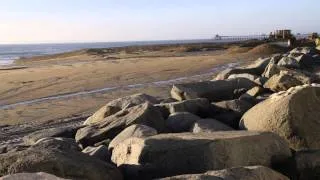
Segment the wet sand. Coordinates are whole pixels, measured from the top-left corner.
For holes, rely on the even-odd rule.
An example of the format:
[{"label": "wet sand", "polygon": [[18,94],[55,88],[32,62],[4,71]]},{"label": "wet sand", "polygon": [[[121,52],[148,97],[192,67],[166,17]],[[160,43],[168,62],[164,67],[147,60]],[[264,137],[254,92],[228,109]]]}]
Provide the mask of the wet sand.
[{"label": "wet sand", "polygon": [[[224,64],[235,63],[246,63],[266,54],[249,53],[245,48],[240,51],[220,50],[195,52],[189,53],[180,53],[178,57],[171,53],[153,53],[152,57],[149,52],[144,54],[140,52],[139,56],[129,55],[111,59],[99,56],[88,56],[87,54],[77,55],[77,57],[59,57],[52,60],[48,59],[44,61],[30,61],[27,63],[18,63],[25,68],[0,69],[0,125],[9,125],[25,123],[38,124],[51,122],[60,119],[82,115],[88,115],[104,104],[111,100],[119,97],[136,93],[147,93],[162,98],[168,97],[171,85],[176,82],[195,81],[210,79],[215,72],[211,70]],[[187,78],[193,76],[193,78]]]}]

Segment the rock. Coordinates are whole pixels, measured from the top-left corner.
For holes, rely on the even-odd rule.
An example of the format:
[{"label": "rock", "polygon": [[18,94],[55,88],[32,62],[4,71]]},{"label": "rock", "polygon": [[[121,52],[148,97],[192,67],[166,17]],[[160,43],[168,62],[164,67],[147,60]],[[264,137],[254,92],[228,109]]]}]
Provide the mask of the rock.
[{"label": "rock", "polygon": [[259,76],[248,74],[249,73],[246,73],[242,74],[233,74],[228,77],[228,79],[244,78],[248,79],[249,80],[254,82],[258,77]]},{"label": "rock", "polygon": [[268,64],[270,60],[270,58],[260,58],[254,62],[246,67],[238,68],[227,69],[219,73],[215,78],[215,80],[223,80],[227,79],[230,75],[235,74],[245,74],[243,73],[259,76],[262,74],[265,68]]},{"label": "rock", "polygon": [[241,118],[241,116],[237,113],[232,112],[228,111],[230,112],[224,112],[217,114],[214,116],[212,117],[215,119],[235,129],[239,129],[239,122]]},{"label": "rock", "polygon": [[171,93],[172,97],[176,99],[181,101],[182,100],[200,98],[206,98],[210,101],[212,102],[216,102],[226,100],[236,99],[238,94],[236,92],[240,90],[240,89],[247,90],[252,88],[256,86],[256,83],[244,78],[238,78],[236,79],[223,80],[211,81],[207,81],[194,83],[176,84],[172,87]]},{"label": "rock", "polygon": [[137,124],[130,126],[125,129],[114,138],[110,143],[108,148],[111,149],[112,149],[118,144],[131,137],[145,137],[152,136],[157,134],[157,130],[148,126],[144,125]]},{"label": "rock", "polygon": [[221,131],[229,131],[234,130],[234,129],[214,119],[201,119],[197,121],[192,125],[191,132],[196,133],[210,132]]},{"label": "rock", "polygon": [[320,135],[318,131],[320,127],[320,121],[318,117],[320,117],[320,89],[319,85],[304,85],[291,88],[285,92],[280,92],[271,96],[266,100],[258,104],[245,113],[242,118],[239,126],[243,129],[262,131],[270,131],[276,133],[288,141],[293,149],[320,149]]},{"label": "rock", "polygon": [[42,129],[44,130],[37,131],[30,134],[24,137],[23,138],[24,143],[27,145],[34,145],[39,139],[51,137],[59,137],[70,138],[74,138],[75,135],[77,130],[80,127],[57,127],[59,128]]},{"label": "rock", "polygon": [[320,179],[320,150],[310,150],[308,151],[302,151],[296,152],[295,157],[295,162],[297,169],[297,179],[302,180],[309,180],[313,179],[316,180]]},{"label": "rock", "polygon": [[270,78],[274,75],[279,74],[282,69],[283,71],[283,67],[279,67],[278,65],[270,63],[266,68],[263,74],[262,75],[263,77]]},{"label": "rock", "polygon": [[240,166],[247,166],[259,164],[270,167],[271,165],[279,163],[291,157],[291,152],[286,142],[281,138],[275,134],[267,132],[231,131],[220,131],[222,132],[204,133],[195,134],[191,133],[161,134],[145,138],[131,138],[124,141],[114,148],[112,156],[112,161],[123,168],[125,174],[132,179],[147,179],[172,176],[181,174],[192,173],[201,173],[210,170],[215,170]]},{"label": "rock", "polygon": [[250,96],[253,97],[257,97],[257,96],[262,94],[267,91],[266,90],[266,89],[263,88],[259,86],[255,86],[257,87],[254,87],[246,92],[245,94]]},{"label": "rock", "polygon": [[103,119],[116,113],[126,108],[128,108],[148,102],[151,104],[157,104],[160,102],[155,98],[146,94],[133,94],[135,95],[128,96],[111,101],[101,108],[91,116],[84,122],[84,125],[88,125],[103,121]]},{"label": "rock", "polygon": [[179,112],[187,112],[200,116],[200,117],[207,116],[213,111],[214,111],[211,106],[210,102],[207,99],[203,98],[196,98],[198,99],[193,99],[181,101],[180,102],[168,103],[156,105],[155,106],[160,108],[166,118],[171,114]]},{"label": "rock", "polygon": [[310,78],[309,78],[305,76],[300,76],[296,74],[290,74],[289,72],[281,71],[280,73],[273,76],[264,84],[264,88],[270,89],[270,90],[274,92],[285,91],[292,87],[299,86],[299,85],[308,84],[311,82]]},{"label": "rock", "polygon": [[42,172],[37,172],[39,173],[21,173],[13,174],[2,177],[0,177],[0,180],[66,180],[68,179],[60,178],[51,174],[46,173]]},{"label": "rock", "polygon": [[[58,149],[64,151],[80,151],[80,149],[78,145],[76,143],[74,139],[68,138],[56,138],[50,137],[48,138],[43,138],[39,140],[32,146],[33,148],[44,149]],[[22,151],[27,149],[30,147],[19,150]]]},{"label": "rock", "polygon": [[101,145],[97,147],[93,147],[89,146],[85,148],[82,152],[83,153],[88,155],[99,159],[103,161],[110,161],[111,155],[111,154],[106,146],[102,145]]},{"label": "rock", "polygon": [[84,146],[84,147],[89,146],[106,139],[112,139],[127,127],[128,127],[134,124],[141,124],[149,126],[156,129],[159,133],[160,132],[164,131],[165,127],[165,123],[162,114],[158,108],[148,103],[144,103],[121,111],[111,116],[106,117],[102,122],[82,128],[77,131],[76,136],[76,141]]},{"label": "rock", "polygon": [[172,98],[169,98],[161,100],[160,104],[172,103],[177,102],[177,100]]},{"label": "rock", "polygon": [[78,145],[70,140],[59,140],[55,139],[41,141],[25,150],[17,152],[11,152],[0,155],[0,176],[24,172],[24,173],[41,172],[49,173],[62,178],[98,180],[111,179],[122,179],[122,176],[119,170],[115,167],[98,159],[88,156],[73,148]]},{"label": "rock", "polygon": [[289,57],[283,57],[278,63],[277,65],[281,67],[291,68],[295,69],[299,69],[300,67],[300,66],[297,60],[293,58]]},{"label": "rock", "polygon": [[268,65],[271,63],[273,64],[277,64],[284,56],[281,54],[275,54],[273,55],[272,55],[271,59]]},{"label": "rock", "polygon": [[300,53],[304,54],[313,55],[318,53],[316,49],[313,47],[298,47],[290,51],[290,55],[292,53]]},{"label": "rock", "polygon": [[244,101],[236,99],[236,100],[223,101],[216,103],[213,104],[217,107],[218,107],[224,111],[231,111],[236,113],[240,115],[241,116],[253,106],[253,105],[249,103],[246,101]]},{"label": "rock", "polygon": [[190,174],[175,176],[174,177],[162,178],[162,180],[190,180],[188,179],[197,180],[249,180],[290,180],[287,177],[267,167],[261,166],[249,166],[245,167],[235,167],[233,168],[214,171],[209,171],[205,173],[201,174]]},{"label": "rock", "polygon": [[202,119],[201,118],[195,115],[188,112],[178,112],[170,115],[166,121],[166,125],[168,129],[172,132],[176,133],[183,132],[188,132],[193,124],[198,120]]},{"label": "rock", "polygon": [[316,66],[316,60],[313,58],[314,57],[308,54],[300,54],[297,56],[293,56],[293,57],[299,64],[301,68],[308,69],[312,69],[315,64]]},{"label": "rock", "polygon": [[1,146],[0,147],[0,154],[6,153],[8,148],[6,147],[8,146],[3,145]]}]

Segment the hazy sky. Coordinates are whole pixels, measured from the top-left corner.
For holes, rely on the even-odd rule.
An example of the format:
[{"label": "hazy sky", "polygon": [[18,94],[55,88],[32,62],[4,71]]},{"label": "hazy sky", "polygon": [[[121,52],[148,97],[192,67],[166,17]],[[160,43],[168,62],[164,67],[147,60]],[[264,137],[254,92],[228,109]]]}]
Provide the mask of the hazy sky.
[{"label": "hazy sky", "polygon": [[238,35],[267,33],[277,28],[289,28],[297,32],[301,32],[320,31],[320,0],[129,0],[10,0],[2,0],[0,3],[0,43],[28,43],[51,42],[84,42],[152,40],[181,39],[191,39],[208,38],[212,37],[216,34],[231,35]]}]

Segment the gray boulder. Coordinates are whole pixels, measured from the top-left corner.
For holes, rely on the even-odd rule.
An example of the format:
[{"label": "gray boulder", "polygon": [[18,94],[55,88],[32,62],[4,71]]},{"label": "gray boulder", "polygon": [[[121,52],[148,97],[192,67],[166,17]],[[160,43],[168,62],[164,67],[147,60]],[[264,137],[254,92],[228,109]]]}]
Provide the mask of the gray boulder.
[{"label": "gray boulder", "polygon": [[75,137],[76,141],[84,146],[84,147],[89,146],[106,139],[112,139],[122,131],[126,128],[134,124],[143,124],[155,128],[159,132],[164,131],[165,127],[165,123],[162,114],[158,108],[148,103],[144,103],[130,108],[125,109],[111,116],[106,117],[104,120],[99,123],[82,128],[78,130]]},{"label": "gray boulder", "polygon": [[318,117],[320,117],[320,87],[317,85],[304,85],[291,88],[289,90],[280,92],[273,95],[264,101],[258,104],[245,113],[241,119],[240,128],[249,130],[260,131],[270,131],[276,133],[287,140],[293,149],[320,149],[320,135],[318,131],[320,127],[320,121]]},{"label": "gray boulder", "polygon": [[166,121],[166,126],[170,131],[171,132],[175,133],[184,132],[188,132],[191,127],[196,121],[201,119],[201,118],[195,115],[188,112],[178,112],[170,115]]},{"label": "gray boulder", "polygon": [[270,90],[274,92],[285,91],[292,87],[293,87],[305,84],[310,84],[311,82],[310,78],[304,75],[300,75],[297,73],[293,74],[289,72],[283,71],[282,71],[278,74],[274,75],[264,84],[264,88],[270,89]]},{"label": "gray boulder", "polygon": [[97,158],[103,161],[110,161],[111,155],[111,154],[106,146],[102,145],[101,145],[97,147],[92,147],[90,146],[86,147],[83,151],[82,149],[82,153],[86,154],[93,157]]},{"label": "gray boulder", "polygon": [[0,177],[0,180],[66,180],[68,179],[60,178],[51,174],[46,173],[42,172],[37,172],[39,173],[21,173],[13,174],[2,177]]},{"label": "gray boulder", "polygon": [[313,179],[316,180],[320,179],[320,150],[310,150],[306,151],[299,151],[295,153],[295,162],[297,175],[297,179],[302,180],[309,180]]},{"label": "gray boulder", "polygon": [[221,131],[228,131],[235,130],[229,126],[214,119],[201,119],[197,121],[192,125],[191,132],[195,133],[199,133]]},{"label": "gray boulder", "polygon": [[157,130],[148,126],[140,124],[136,124],[130,126],[125,129],[114,138],[110,143],[108,148],[112,150],[116,145],[131,137],[145,137],[152,136],[157,134]]},{"label": "gray boulder", "polygon": [[259,59],[255,61],[251,64],[245,67],[239,68],[233,68],[227,69],[219,73],[215,78],[215,80],[223,80],[227,79],[230,75],[235,74],[250,74],[258,76],[260,76],[263,72],[266,67],[270,61],[271,58],[259,58]]},{"label": "gray boulder", "polygon": [[189,133],[162,134],[145,138],[131,138],[124,141],[114,148],[112,156],[112,161],[119,166],[123,167],[125,174],[132,179],[147,179],[172,176],[181,174],[192,173],[201,173],[210,170],[215,170],[240,166],[249,166],[258,164],[269,167],[285,160],[291,156],[291,152],[286,142],[281,138],[275,134],[267,132],[263,133],[259,132],[239,131],[220,131],[222,132],[204,133],[197,133],[199,134]]},{"label": "gray boulder", "polygon": [[26,172],[28,173],[41,172],[49,173],[62,178],[79,179],[99,180],[110,179],[122,179],[122,176],[119,170],[115,167],[98,159],[86,155],[76,149],[77,145],[73,140],[54,138],[48,139],[42,140],[35,145],[25,150],[17,152],[11,152],[4,154],[0,154],[0,176],[11,174]]},{"label": "gray boulder", "polygon": [[233,168],[214,171],[209,171],[202,174],[189,174],[170,177],[164,178],[161,179],[164,180],[290,180],[287,177],[267,167],[261,166],[248,166],[246,167],[235,167]]},{"label": "gray boulder", "polygon": [[171,96],[176,99],[181,101],[182,100],[200,98],[207,98],[210,102],[215,102],[234,99],[242,95],[239,92],[248,90],[256,86],[256,83],[244,78],[235,78],[237,79],[222,80],[212,81],[208,81],[193,83],[177,84],[173,85],[171,92]]},{"label": "gray boulder", "polygon": [[290,54],[295,53],[300,53],[304,54],[313,55],[318,54],[318,50],[317,52],[316,48],[312,47],[298,47],[290,51]]},{"label": "gray boulder", "polygon": [[84,122],[84,125],[88,125],[103,121],[103,119],[116,113],[126,108],[128,108],[145,103],[146,102],[150,103],[151,104],[157,104],[160,102],[154,97],[150,96],[146,94],[135,94],[133,95],[124,97],[117,99],[114,100],[108,103],[97,111]]},{"label": "gray boulder", "polygon": [[208,116],[213,110],[210,103],[207,99],[203,98],[196,98],[198,99],[193,99],[176,102],[171,103],[167,103],[155,105],[156,107],[160,108],[166,119],[171,114],[179,112],[188,112],[202,117],[204,116]]},{"label": "gray boulder", "polygon": [[228,79],[244,78],[248,79],[249,80],[254,82],[259,76],[253,75],[246,73],[242,73],[244,74],[233,74],[228,77]]},{"label": "gray boulder", "polygon": [[291,68],[295,69],[299,69],[300,67],[299,63],[296,59],[289,57],[283,57],[278,63],[277,65],[281,67]]},{"label": "gray boulder", "polygon": [[26,145],[33,145],[39,140],[43,138],[55,137],[74,138],[75,134],[79,127],[58,127],[60,128],[55,128],[45,129],[38,131],[32,133],[22,138],[25,144]]}]

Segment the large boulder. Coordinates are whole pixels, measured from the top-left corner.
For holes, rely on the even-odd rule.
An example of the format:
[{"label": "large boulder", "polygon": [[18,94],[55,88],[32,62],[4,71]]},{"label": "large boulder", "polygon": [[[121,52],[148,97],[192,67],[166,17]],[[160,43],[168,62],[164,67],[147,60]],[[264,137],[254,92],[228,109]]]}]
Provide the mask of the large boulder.
[{"label": "large boulder", "polygon": [[155,105],[155,106],[160,108],[163,113],[165,118],[166,118],[171,114],[179,112],[188,112],[202,117],[204,116],[208,116],[213,110],[210,103],[208,99],[202,98],[196,98],[198,99],[193,99],[176,102],[171,103],[167,103]]},{"label": "large boulder", "polygon": [[110,161],[111,155],[111,154],[106,146],[102,145],[101,145],[97,147],[92,147],[90,146],[86,147],[83,151],[82,149],[82,153],[86,154],[93,157],[97,158],[103,161]]},{"label": "large boulder", "polygon": [[136,124],[131,126],[130,126],[125,129],[114,138],[110,143],[108,148],[111,149],[112,149],[118,144],[127,139],[131,137],[145,137],[152,136],[157,134],[157,130],[148,126],[140,124]]},{"label": "large boulder", "polygon": [[57,177],[57,176],[50,174],[42,172],[37,172],[39,173],[21,173],[13,174],[2,177],[0,177],[0,180],[68,180],[66,179]]},{"label": "large boulder", "polygon": [[146,94],[133,94],[135,95],[128,96],[113,100],[102,107],[85,121],[84,124],[87,125],[93,124],[98,122],[103,121],[103,119],[116,113],[126,108],[128,108],[148,102],[151,104],[156,104],[160,102],[154,97],[150,96]]},{"label": "large boulder", "polygon": [[226,101],[222,101],[217,103],[213,103],[215,109],[218,109],[218,112],[214,115],[212,117],[235,129],[238,129],[239,123],[240,120],[243,114],[250,109],[253,105],[252,103],[248,102],[249,101],[235,99],[235,100]]},{"label": "large boulder", "polygon": [[104,120],[98,123],[82,128],[78,130],[75,137],[76,141],[84,146],[84,147],[89,146],[106,139],[112,139],[123,130],[127,127],[136,124],[143,124],[155,128],[159,132],[164,131],[165,127],[165,122],[159,109],[148,103],[144,103],[130,108],[125,109],[111,116],[106,117]]},{"label": "large boulder", "polygon": [[237,79],[220,80],[212,81],[208,81],[192,83],[178,84],[173,85],[171,92],[171,96],[176,99],[181,101],[182,100],[200,98],[206,98],[212,102],[216,102],[226,100],[231,100],[236,98],[240,96],[242,91],[244,92],[256,86],[256,83],[244,78],[235,78]]},{"label": "large boulder", "polygon": [[236,68],[228,69],[225,70],[220,72],[215,78],[215,80],[223,80],[227,79],[230,75],[235,74],[250,74],[258,76],[260,76],[263,72],[265,68],[268,64],[269,63],[271,58],[260,58],[251,64],[245,67]]},{"label": "large boulder", "polygon": [[267,167],[261,166],[248,166],[246,167],[235,167],[233,168],[214,171],[209,171],[205,173],[201,174],[189,174],[163,178],[160,180],[214,180],[289,180],[289,178]]},{"label": "large boulder", "polygon": [[295,159],[296,171],[297,179],[302,180],[312,180],[310,179],[319,180],[320,178],[320,150],[311,150],[307,151],[300,151],[295,153]]},{"label": "large boulder", "polygon": [[291,68],[295,69],[299,69],[300,67],[299,62],[295,59],[291,57],[283,57],[278,63],[277,65],[281,67]]},{"label": "large boulder", "polygon": [[214,119],[201,119],[197,121],[196,121],[191,128],[190,131],[194,133],[199,133],[221,131],[230,131],[234,130],[234,129],[221,122]]},{"label": "large boulder", "polygon": [[27,135],[24,137],[23,138],[24,143],[27,145],[33,145],[39,140],[43,138],[55,137],[74,138],[75,134],[79,127],[60,127],[58,128],[52,128],[40,130]]},{"label": "large boulder", "polygon": [[254,81],[259,78],[259,76],[253,75],[246,73],[242,73],[244,74],[233,74],[228,77],[228,79],[244,78],[245,78],[251,81]]},{"label": "large boulder", "polygon": [[311,148],[320,149],[320,136],[319,132],[320,124],[320,102],[320,89],[319,85],[311,85],[304,85],[291,88],[287,91],[280,92],[271,96],[266,100],[258,104],[245,113],[241,119],[240,126],[242,129],[263,131],[271,131],[276,133],[287,140],[292,148],[297,149]]},{"label": "large boulder", "polygon": [[311,55],[318,54],[319,52],[313,47],[298,47],[290,51],[290,54],[295,53],[299,53]]},{"label": "large boulder", "polygon": [[75,149],[77,145],[74,141],[61,139],[45,139],[47,140],[40,141],[35,145],[25,150],[16,152],[11,152],[0,155],[0,176],[11,174],[26,172],[28,173],[41,172],[49,173],[63,178],[96,180],[101,179],[101,180],[108,179],[122,179],[122,176],[119,170],[115,167],[107,163],[91,157]]},{"label": "large boulder", "polygon": [[215,170],[240,166],[262,165],[269,167],[285,160],[291,156],[291,152],[286,142],[281,138],[275,134],[267,132],[231,131],[220,131],[222,132],[204,133],[197,133],[199,134],[189,133],[162,134],[145,138],[130,138],[119,144],[114,148],[112,156],[112,161],[119,166],[123,167],[125,174],[132,179],[147,179],[172,176],[181,174],[192,173],[201,173],[210,170]]},{"label": "large boulder", "polygon": [[312,55],[306,54],[290,54],[289,57],[291,57],[295,59],[299,64],[301,68],[308,69],[312,69],[314,65],[316,65],[317,62],[316,61],[313,57]]},{"label": "large boulder", "polygon": [[188,112],[178,112],[170,115],[166,121],[166,126],[170,131],[171,132],[175,133],[184,132],[188,132],[191,127],[196,121],[201,119],[201,118],[195,115]]},{"label": "large boulder", "polygon": [[270,90],[274,92],[285,91],[292,87],[293,87],[305,84],[310,84],[311,82],[310,78],[304,75],[300,75],[297,73],[293,74],[287,71],[282,71],[278,74],[274,75],[264,84],[264,88],[270,89]]}]

